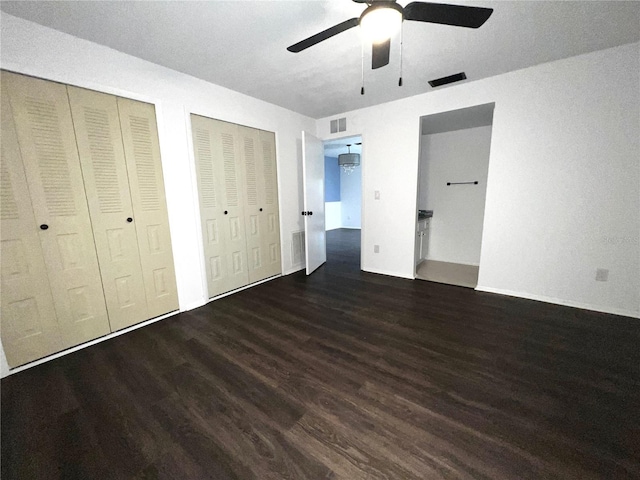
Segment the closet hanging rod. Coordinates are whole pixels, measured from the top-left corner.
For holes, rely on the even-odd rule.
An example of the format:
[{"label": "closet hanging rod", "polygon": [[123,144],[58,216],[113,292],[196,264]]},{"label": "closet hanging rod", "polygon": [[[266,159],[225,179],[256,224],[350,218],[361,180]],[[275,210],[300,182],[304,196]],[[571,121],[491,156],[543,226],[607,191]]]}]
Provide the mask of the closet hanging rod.
[{"label": "closet hanging rod", "polygon": [[475,181],[471,182],[447,182],[447,186],[454,185],[474,184],[477,185],[478,183],[478,181]]}]

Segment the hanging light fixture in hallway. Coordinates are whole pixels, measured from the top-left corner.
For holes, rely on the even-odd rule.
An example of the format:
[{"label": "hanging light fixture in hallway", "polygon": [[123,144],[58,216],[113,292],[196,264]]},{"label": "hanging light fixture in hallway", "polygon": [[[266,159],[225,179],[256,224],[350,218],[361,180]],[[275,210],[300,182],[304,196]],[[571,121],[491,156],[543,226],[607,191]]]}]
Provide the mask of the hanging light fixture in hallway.
[{"label": "hanging light fixture in hallway", "polygon": [[[339,154],[338,159],[339,166],[341,166],[346,174],[350,174],[354,171],[356,167],[360,165],[360,154],[356,153],[351,153],[350,148],[352,144],[347,144],[348,149],[348,153]],[[357,143],[354,145],[361,145],[361,143]]]}]

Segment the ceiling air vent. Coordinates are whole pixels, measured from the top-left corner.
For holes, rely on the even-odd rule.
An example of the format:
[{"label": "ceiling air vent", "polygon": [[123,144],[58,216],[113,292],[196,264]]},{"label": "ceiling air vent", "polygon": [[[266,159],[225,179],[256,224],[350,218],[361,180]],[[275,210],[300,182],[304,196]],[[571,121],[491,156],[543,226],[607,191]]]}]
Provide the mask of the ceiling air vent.
[{"label": "ceiling air vent", "polygon": [[330,133],[335,133],[342,132],[346,131],[346,117],[342,118],[333,120],[330,121]]},{"label": "ceiling air vent", "polygon": [[429,81],[430,86],[433,88],[460,81],[467,78],[465,72],[460,73],[456,74]]}]

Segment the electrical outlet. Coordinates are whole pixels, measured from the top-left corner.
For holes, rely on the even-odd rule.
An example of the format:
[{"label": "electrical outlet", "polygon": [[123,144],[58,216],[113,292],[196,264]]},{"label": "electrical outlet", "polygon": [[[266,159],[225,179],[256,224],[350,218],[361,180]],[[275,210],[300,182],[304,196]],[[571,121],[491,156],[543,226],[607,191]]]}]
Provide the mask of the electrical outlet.
[{"label": "electrical outlet", "polygon": [[609,269],[604,269],[598,268],[596,271],[596,275],[595,280],[598,281],[603,282],[607,282],[608,280]]},{"label": "electrical outlet", "polygon": [[374,199],[376,200],[380,200],[380,191],[375,190],[377,191],[374,192]]},{"label": "electrical outlet", "polygon": [[374,245],[374,253],[379,253],[380,249],[379,245]]}]

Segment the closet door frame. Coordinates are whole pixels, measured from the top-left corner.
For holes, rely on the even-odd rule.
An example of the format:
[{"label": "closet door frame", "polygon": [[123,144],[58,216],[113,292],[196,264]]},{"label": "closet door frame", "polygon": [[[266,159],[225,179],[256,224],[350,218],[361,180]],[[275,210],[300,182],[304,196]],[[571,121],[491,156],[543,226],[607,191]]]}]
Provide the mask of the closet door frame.
[{"label": "closet door frame", "polygon": [[[241,127],[248,127],[260,131],[272,133],[274,137],[277,195],[278,208],[277,213],[278,223],[277,227],[279,232],[280,244],[280,273],[247,285],[238,290],[244,289],[283,276],[284,268],[283,264],[284,252],[284,246],[282,240],[282,225],[280,168],[278,156],[278,133],[269,131],[252,125],[245,125],[220,118],[219,114],[193,106],[184,106],[184,114],[187,124],[187,134],[190,171],[193,185],[192,194],[192,198],[196,209],[197,229],[200,239],[204,239],[201,218],[201,211],[199,195],[196,158],[195,157],[193,138],[193,130],[191,122],[191,115],[194,115],[237,125]],[[205,254],[203,242],[201,240],[198,244],[199,257],[201,273],[201,282],[203,291],[207,297],[205,304],[230,293],[221,294],[219,297],[208,298],[208,292],[207,271],[205,261]]]},{"label": "closet door frame", "polygon": [[[232,123],[206,117],[192,115],[191,123],[197,122],[207,136],[208,151],[213,183],[208,186],[214,188],[216,201],[207,208],[200,207],[200,223],[207,222],[206,232],[202,230],[202,242],[207,282],[207,293],[210,299],[244,287],[250,283],[245,220],[244,182],[244,172],[242,167],[240,141],[237,132],[237,125]],[[216,260],[215,270],[221,273],[214,283],[209,283],[209,274],[214,271],[214,266],[210,262]],[[198,196],[202,193],[200,187],[202,171],[198,169],[196,183]],[[208,251],[204,245],[212,238]],[[232,161],[233,168],[228,168],[228,160]]]},{"label": "closet door frame", "polygon": [[[158,132],[163,131],[165,123],[164,116],[162,109],[163,103],[158,97],[138,93],[127,89],[123,89],[81,78],[69,78],[69,76],[49,71],[39,71],[37,67],[24,68],[23,64],[9,63],[3,63],[1,70],[42,80],[59,83],[64,85],[92,90],[100,93],[104,93],[153,105],[154,107]],[[176,312],[170,312],[116,332],[110,333],[106,335],[79,345],[68,347],[61,351],[16,367],[10,367],[7,373],[11,374],[20,372],[34,366],[101,342],[140,327],[167,318]],[[174,265],[179,265],[176,259],[180,252],[180,248],[176,249],[175,237],[173,232],[180,230],[172,224],[169,208],[167,208],[172,244],[174,248]],[[167,148],[165,138],[159,135],[159,145],[161,158],[165,157]],[[166,179],[171,178],[170,172],[166,171],[164,162],[160,162],[165,182],[165,192],[167,191],[166,184]],[[180,299],[180,283],[176,271],[176,282],[178,289],[178,299]],[[195,195],[195,205],[198,205],[197,196],[197,190],[191,189]],[[191,177],[194,178],[193,162],[191,162]],[[180,304],[177,311],[186,311]],[[193,157],[192,149],[190,150],[191,159]],[[190,135],[190,125],[187,131]],[[204,283],[207,278],[202,278]],[[4,353],[4,346],[1,347]],[[189,137],[189,145],[191,141]]]}]

